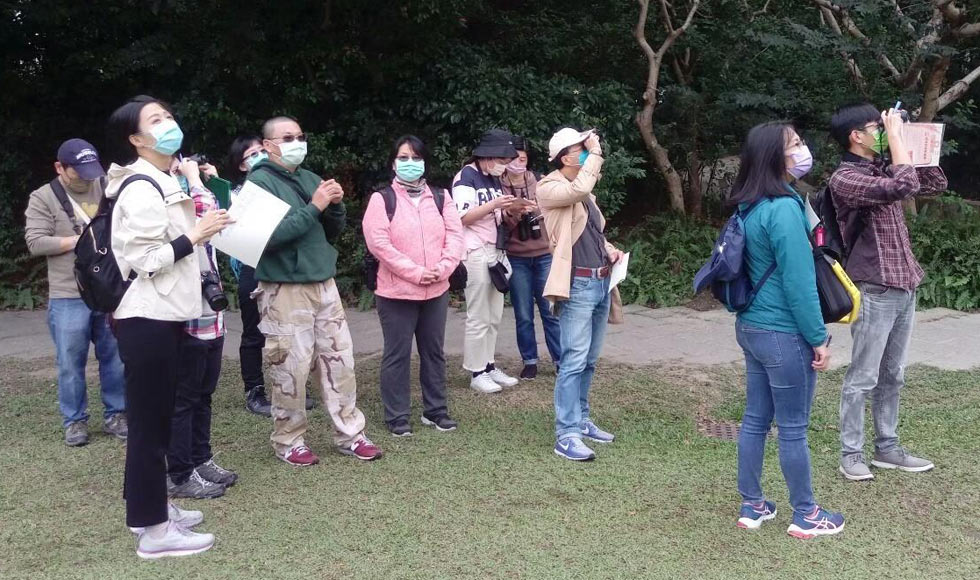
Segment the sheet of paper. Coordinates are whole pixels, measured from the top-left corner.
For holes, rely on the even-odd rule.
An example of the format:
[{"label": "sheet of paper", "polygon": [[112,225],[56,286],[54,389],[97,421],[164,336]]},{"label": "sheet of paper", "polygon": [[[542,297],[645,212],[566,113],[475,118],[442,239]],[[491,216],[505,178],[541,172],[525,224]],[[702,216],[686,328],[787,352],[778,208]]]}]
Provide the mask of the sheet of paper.
[{"label": "sheet of paper", "polygon": [[271,235],[289,210],[290,206],[267,191],[247,180],[230,207],[229,214],[236,222],[211,239],[211,244],[217,249],[252,267],[256,267]]},{"label": "sheet of paper", "polygon": [[939,165],[945,124],[937,123],[904,123],[903,128],[903,138],[907,147],[914,166],[921,167],[931,167]]},{"label": "sheet of paper", "polygon": [[610,282],[609,291],[616,287],[621,281],[625,279],[627,275],[630,253],[628,252],[623,254],[622,258],[617,263],[613,265],[610,275]]},{"label": "sheet of paper", "polygon": [[[805,204],[805,214],[811,233],[817,225],[821,221],[812,207],[809,196],[806,197]],[[829,195],[829,192],[826,193]]]}]

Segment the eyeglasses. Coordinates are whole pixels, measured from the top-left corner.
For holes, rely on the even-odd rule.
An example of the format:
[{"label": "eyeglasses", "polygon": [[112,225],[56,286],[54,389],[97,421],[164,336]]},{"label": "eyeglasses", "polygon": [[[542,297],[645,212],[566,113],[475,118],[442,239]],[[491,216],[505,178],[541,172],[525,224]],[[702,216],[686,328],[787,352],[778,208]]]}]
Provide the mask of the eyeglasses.
[{"label": "eyeglasses", "polygon": [[396,158],[396,160],[404,162],[407,161],[411,161],[416,162],[423,161],[423,158],[420,156],[398,155]]},{"label": "eyeglasses", "polygon": [[278,138],[274,138],[270,140],[276,141],[278,140],[286,143],[290,143],[294,141],[303,142],[307,142],[307,137],[305,133],[301,133],[294,136],[295,135],[288,134]]},{"label": "eyeglasses", "polygon": [[267,154],[265,150],[259,150],[257,151],[251,153],[251,154],[244,156],[243,161],[249,159],[257,158],[258,157],[263,154]]}]

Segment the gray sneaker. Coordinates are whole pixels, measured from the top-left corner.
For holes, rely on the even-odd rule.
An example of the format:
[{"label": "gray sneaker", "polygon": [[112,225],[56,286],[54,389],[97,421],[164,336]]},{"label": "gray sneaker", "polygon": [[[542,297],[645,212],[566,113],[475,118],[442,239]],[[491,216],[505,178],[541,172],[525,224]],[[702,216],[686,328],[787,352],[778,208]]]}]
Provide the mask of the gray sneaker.
[{"label": "gray sneaker", "polygon": [[111,416],[104,424],[104,432],[124,441],[128,438],[128,425],[124,413],[118,413]]},{"label": "gray sneaker", "polygon": [[168,478],[168,492],[171,497],[176,498],[209,499],[220,497],[225,494],[225,486],[220,484],[214,483],[203,478],[195,468],[187,480],[180,484],[175,484]]},{"label": "gray sneaker", "polygon": [[931,461],[910,455],[904,447],[898,446],[884,453],[876,451],[872,463],[876,467],[886,469],[896,469],[908,472],[923,472],[931,470],[935,467]]},{"label": "gray sneaker", "polygon": [[196,470],[205,480],[228,487],[231,487],[238,480],[238,475],[234,472],[223,468],[217,464],[212,459],[198,466]]},{"label": "gray sneaker", "polygon": [[847,479],[853,481],[872,480],[874,476],[864,461],[863,453],[854,453],[842,457],[839,468],[840,473]]},{"label": "gray sneaker", "polygon": [[89,436],[87,423],[83,421],[76,421],[68,425],[65,430],[65,445],[74,447],[86,445],[89,441]]}]

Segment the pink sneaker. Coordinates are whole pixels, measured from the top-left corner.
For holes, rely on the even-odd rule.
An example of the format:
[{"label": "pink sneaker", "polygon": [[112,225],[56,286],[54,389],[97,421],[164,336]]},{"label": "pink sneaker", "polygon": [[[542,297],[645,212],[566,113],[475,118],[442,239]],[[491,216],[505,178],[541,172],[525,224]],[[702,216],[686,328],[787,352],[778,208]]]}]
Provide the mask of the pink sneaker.
[{"label": "pink sneaker", "polygon": [[312,452],[310,448],[304,445],[300,445],[292,448],[287,451],[285,455],[279,457],[289,465],[299,466],[309,466],[317,464],[319,460],[318,456]]},{"label": "pink sneaker", "polygon": [[368,439],[362,435],[349,446],[342,446],[338,448],[339,452],[343,454],[350,455],[364,461],[370,461],[382,457],[382,451]]}]

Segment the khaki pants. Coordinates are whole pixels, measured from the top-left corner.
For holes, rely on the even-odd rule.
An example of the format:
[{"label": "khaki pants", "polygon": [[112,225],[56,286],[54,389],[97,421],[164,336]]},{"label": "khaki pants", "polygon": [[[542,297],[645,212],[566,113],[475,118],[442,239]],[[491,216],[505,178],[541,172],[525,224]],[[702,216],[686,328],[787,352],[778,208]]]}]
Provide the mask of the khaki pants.
[{"label": "khaki pants", "polygon": [[468,371],[477,372],[485,370],[488,364],[494,362],[496,342],[504,305],[504,295],[495,289],[490,279],[488,264],[497,255],[493,244],[489,244],[484,247],[469,251],[464,261],[467,272],[467,284],[465,289],[466,309],[467,316],[465,324],[464,351],[463,367]]},{"label": "khaki pants", "polygon": [[314,381],[321,388],[324,407],[334,425],[333,439],[337,446],[349,446],[365,429],[365,416],[356,406],[356,387],[352,341],[340,297],[333,279],[324,282],[301,284],[259,282],[256,294],[261,318],[259,328],[266,337],[263,358],[270,366],[268,375],[274,424],[271,440],[276,452],[281,456],[294,446],[303,445],[307,424],[305,405],[307,377],[312,369]]}]

